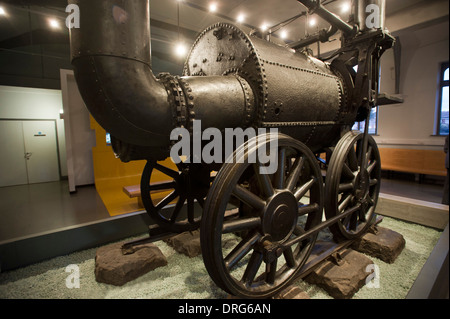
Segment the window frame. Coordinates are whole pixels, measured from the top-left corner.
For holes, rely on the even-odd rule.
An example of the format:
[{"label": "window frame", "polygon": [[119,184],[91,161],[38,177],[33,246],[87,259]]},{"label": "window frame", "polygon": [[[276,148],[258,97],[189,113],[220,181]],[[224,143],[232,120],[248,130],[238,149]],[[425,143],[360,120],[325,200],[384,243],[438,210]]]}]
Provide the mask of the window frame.
[{"label": "window frame", "polygon": [[435,133],[438,136],[445,136],[449,133],[445,134],[441,134],[441,128],[442,106],[442,97],[443,87],[448,86],[449,86],[449,80],[444,80],[444,76],[445,70],[449,68],[449,61],[440,64],[439,76],[438,87],[438,97],[437,101],[438,101],[436,110],[437,116],[436,128]]},{"label": "window frame", "polygon": [[[372,133],[371,134],[369,130],[369,135],[374,135],[374,136],[378,135],[378,126],[379,110],[379,106],[375,106],[373,109],[376,109],[375,124],[375,132]],[[362,123],[365,123],[364,119],[363,121],[359,122],[355,122],[352,127],[352,130],[357,130],[363,132],[364,132],[364,127],[363,129]],[[370,110],[372,111],[372,109]]]}]

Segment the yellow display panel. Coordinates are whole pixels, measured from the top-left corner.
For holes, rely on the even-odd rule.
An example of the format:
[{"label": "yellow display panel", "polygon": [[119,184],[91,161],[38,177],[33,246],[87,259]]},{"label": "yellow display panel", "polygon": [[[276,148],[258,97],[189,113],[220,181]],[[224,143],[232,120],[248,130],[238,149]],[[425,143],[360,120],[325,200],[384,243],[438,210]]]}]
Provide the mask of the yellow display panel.
[{"label": "yellow display panel", "polygon": [[[141,203],[139,188],[140,180],[146,161],[132,161],[124,164],[120,159],[116,158],[111,146],[106,143],[106,131],[90,116],[91,128],[95,130],[96,140],[96,146],[92,148],[94,169],[95,184],[96,189],[108,211],[111,216],[117,216],[123,214],[144,210]],[[158,171],[154,171],[151,179],[151,183],[156,182],[170,181],[171,179]],[[169,193],[166,191],[152,194],[153,201],[159,201]],[[176,166],[169,157],[161,164],[177,170]]]}]

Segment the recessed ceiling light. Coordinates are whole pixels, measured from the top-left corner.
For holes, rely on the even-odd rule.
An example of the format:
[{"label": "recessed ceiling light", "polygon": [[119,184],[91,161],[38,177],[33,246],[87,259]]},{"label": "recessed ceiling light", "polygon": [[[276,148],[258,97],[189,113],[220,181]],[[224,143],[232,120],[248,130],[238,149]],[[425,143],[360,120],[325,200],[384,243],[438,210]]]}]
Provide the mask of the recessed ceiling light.
[{"label": "recessed ceiling light", "polygon": [[182,43],[178,43],[175,48],[175,54],[180,57],[184,57],[186,55],[187,51],[187,50],[186,46]]},{"label": "recessed ceiling light", "polygon": [[287,31],[283,30],[282,30],[280,34],[281,39],[283,39],[283,40],[287,38]]},{"label": "recessed ceiling light", "polygon": [[345,3],[343,3],[341,7],[341,11],[342,13],[346,13],[349,12],[351,7],[349,3],[347,2]]},{"label": "recessed ceiling light", "polygon": [[309,25],[311,26],[315,26],[317,22],[315,18],[310,18],[309,21]]},{"label": "recessed ceiling light", "polygon": [[261,30],[264,32],[268,30],[268,25],[264,23],[263,25],[262,23]]},{"label": "recessed ceiling light", "polygon": [[58,20],[56,19],[49,19],[48,24],[49,22],[50,27],[54,28],[55,29],[60,28],[60,24]]},{"label": "recessed ceiling light", "polygon": [[6,16],[6,12],[3,7],[0,7],[0,15],[4,16],[5,14]]},{"label": "recessed ceiling light", "polygon": [[240,14],[237,18],[237,22],[239,23],[243,23],[245,19],[245,15],[244,14]]},{"label": "recessed ceiling light", "polygon": [[209,7],[209,11],[212,12],[216,12],[217,10],[217,4],[213,2],[214,3],[210,3]]}]

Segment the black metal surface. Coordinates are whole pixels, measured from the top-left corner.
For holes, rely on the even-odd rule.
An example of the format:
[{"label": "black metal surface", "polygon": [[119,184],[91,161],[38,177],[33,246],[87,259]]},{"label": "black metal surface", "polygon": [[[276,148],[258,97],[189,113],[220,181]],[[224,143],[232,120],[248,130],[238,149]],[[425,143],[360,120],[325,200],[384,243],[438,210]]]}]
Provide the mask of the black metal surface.
[{"label": "black metal surface", "polygon": [[[246,125],[271,128],[276,127],[282,132],[303,142],[313,149],[319,149],[336,141],[339,135],[342,122],[339,116],[342,105],[340,96],[344,95],[342,80],[323,62],[302,52],[298,52],[257,38],[249,36],[235,26],[224,23],[218,23],[208,28],[200,34],[193,46],[185,64],[184,74],[205,76],[237,74],[248,82],[255,96],[255,107],[249,105],[246,116]],[[234,128],[238,122],[232,123]]]},{"label": "black metal surface", "polygon": [[[284,288],[298,273],[308,258],[315,241],[318,232],[310,234],[299,243],[285,245],[289,241],[300,236],[321,223],[323,201],[322,178],[317,161],[312,153],[303,143],[284,135],[272,136],[262,145],[256,145],[256,138],[252,139],[236,150],[236,155],[249,156],[267,143],[273,143],[273,139],[278,139],[278,152],[279,156],[277,173],[273,176],[260,173],[258,163],[225,163],[219,172],[210,190],[202,218],[200,233],[203,259],[208,272],[216,284],[227,292],[240,297],[267,298]],[[226,216],[226,209],[230,204],[239,208],[236,214]],[[240,234],[241,237],[235,237],[231,233]],[[310,196],[304,196],[308,191]]]},{"label": "black metal surface", "polygon": [[362,235],[370,224],[375,212],[375,208],[377,203],[381,179],[381,165],[379,152],[376,144],[373,138],[367,134],[363,134],[359,132],[349,132],[339,141],[331,158],[325,185],[325,192],[327,200],[325,206],[325,214],[328,219],[334,219],[339,222],[330,225],[330,231],[333,233],[335,240],[353,239]]},{"label": "black metal surface", "polygon": [[[341,48],[330,57],[331,62],[321,61],[302,51],[277,45],[246,34],[234,25],[223,23],[214,24],[201,32],[191,49],[181,77],[163,73],[155,77],[151,70],[149,0],[104,0],[100,1],[70,0],[80,6],[81,18],[82,29],[71,29],[72,58],[77,82],[82,96],[93,117],[112,135],[113,148],[122,161],[146,159],[148,163],[142,177],[141,189],[144,204],[150,216],[168,233],[196,229],[201,221],[193,213],[194,199],[201,204],[209,190],[201,223],[201,242],[205,264],[212,278],[222,289],[243,297],[268,297],[283,287],[299,273],[311,250],[318,232],[328,226],[337,239],[348,240],[361,235],[372,221],[379,190],[379,155],[374,141],[367,133],[370,109],[377,105],[380,57],[395,41],[383,28],[372,29],[363,24],[368,13],[360,9],[368,4],[384,5],[384,0],[359,0],[353,2],[353,21],[347,23],[321,6],[319,0],[298,0],[329,23],[331,27],[315,36],[298,41],[292,46],[299,48],[317,41],[324,41],[338,29],[342,31]],[[174,128],[186,128],[194,139],[194,120],[201,120],[201,128],[276,128],[279,132],[279,165],[274,175],[261,174],[247,163],[228,163],[214,166],[220,173],[210,189],[206,180],[212,167],[201,163],[194,172],[194,166],[185,166],[174,172],[160,167],[156,162],[166,158],[173,143],[169,137]],[[314,153],[334,149],[328,168],[325,186]],[[233,250],[223,257],[222,235],[238,231],[243,237]],[[174,181],[153,186],[150,179],[154,168],[167,173]],[[354,122],[364,120],[366,124],[366,133],[358,135],[347,134]],[[153,203],[151,191],[164,189],[171,192],[160,204]],[[232,269],[239,262],[247,265],[241,277],[237,280]],[[227,205],[237,205],[240,214],[225,217]],[[187,220],[178,220],[182,205],[187,201]],[[172,200],[177,200],[170,214],[163,216],[162,211]],[[263,145],[247,142],[248,152],[255,152]],[[298,204],[307,190],[310,194],[309,204]],[[320,222],[325,200],[327,222]],[[300,215],[307,218],[303,227],[297,226]],[[263,261],[267,268],[260,274],[256,273]],[[282,254],[284,259],[282,268],[276,265]],[[243,152],[242,146],[237,145],[237,153]],[[251,258],[243,259],[251,251]],[[275,138],[267,134],[268,141]]]},{"label": "black metal surface", "polygon": [[[192,230],[199,228],[201,216],[195,216],[195,205],[199,205],[203,209],[204,200],[208,192],[210,184],[210,172],[208,168],[199,164],[188,164],[180,163],[177,171],[154,161],[148,161],[144,169],[141,179],[141,196],[144,207],[151,218],[162,228],[170,231],[179,233]],[[151,183],[151,178],[154,171],[164,174],[169,181],[155,183]],[[165,197],[155,201],[155,196],[154,192],[165,192]]]}]

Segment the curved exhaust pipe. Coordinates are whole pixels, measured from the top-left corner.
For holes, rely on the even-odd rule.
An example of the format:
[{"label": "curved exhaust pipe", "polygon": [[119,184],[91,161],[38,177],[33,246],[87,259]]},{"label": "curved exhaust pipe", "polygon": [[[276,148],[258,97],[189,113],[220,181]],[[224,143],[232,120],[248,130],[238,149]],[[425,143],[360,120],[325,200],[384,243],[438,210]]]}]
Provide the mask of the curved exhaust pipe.
[{"label": "curved exhaust pipe", "polygon": [[214,128],[223,131],[227,128],[278,128],[280,132],[299,140],[315,151],[332,144],[339,139],[342,126],[352,126],[358,109],[349,106],[346,92],[350,89],[344,83],[341,76],[328,65],[304,52],[300,52],[250,36],[231,24],[218,23],[207,28],[196,39],[186,60],[182,77],[164,73],[154,77],[151,67],[150,28],[149,0],[69,0],[80,7],[80,29],[71,29],[71,58],[78,87],[87,107],[94,118],[112,137],[114,151],[124,162],[143,159],[162,160],[169,156],[172,143],[170,136],[173,128],[184,127],[193,135],[194,120],[201,120],[201,129]]},{"label": "curved exhaust pipe", "polygon": [[249,104],[253,105],[253,94],[247,88],[245,80],[237,76],[225,76],[202,77],[195,80],[195,87],[200,88],[198,94],[191,89],[187,80],[164,73],[157,79],[152,72],[151,65],[150,24],[149,0],[69,0],[69,2],[78,5],[80,9],[80,28],[71,30],[71,59],[79,90],[88,109],[97,122],[116,139],[115,147],[120,158],[125,161],[153,157],[158,160],[166,158],[169,153],[170,141],[169,137],[173,127],[189,127],[193,119],[193,110],[188,109],[192,101],[196,99],[196,106],[221,103],[221,109],[214,109],[214,114],[220,121],[211,121],[212,117],[205,114],[206,119],[198,118],[203,120],[202,127],[232,127],[241,124]]}]

